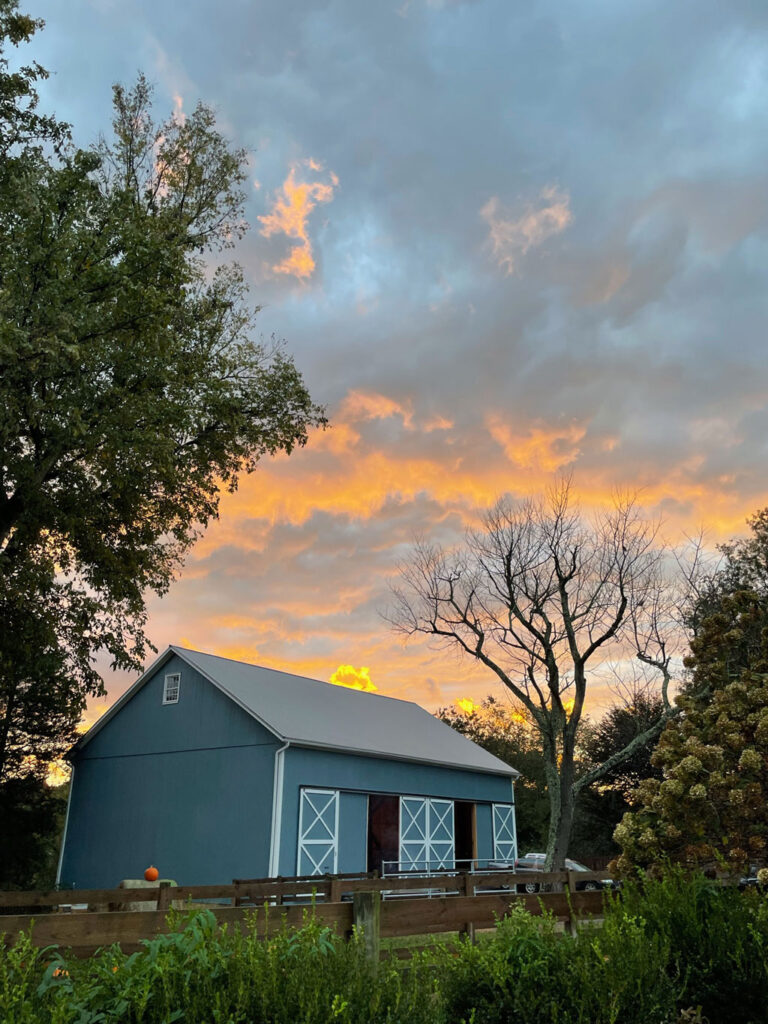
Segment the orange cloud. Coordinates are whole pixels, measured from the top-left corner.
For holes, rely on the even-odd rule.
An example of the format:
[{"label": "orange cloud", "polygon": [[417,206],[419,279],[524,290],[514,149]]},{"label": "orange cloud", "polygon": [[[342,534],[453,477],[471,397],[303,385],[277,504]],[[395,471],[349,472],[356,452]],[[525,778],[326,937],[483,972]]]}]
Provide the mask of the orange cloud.
[{"label": "orange cloud", "polygon": [[342,422],[357,422],[388,418],[392,416],[400,416],[406,428],[412,429],[413,423],[413,414],[410,409],[393,399],[382,394],[358,391],[350,391],[339,406],[338,417]]},{"label": "orange cloud", "polygon": [[[274,273],[294,276],[301,281],[310,277],[316,266],[307,226],[309,215],[318,203],[331,202],[334,194],[334,187],[339,184],[336,174],[330,174],[331,183],[298,181],[299,164],[294,164],[274,199],[271,212],[258,218],[262,225],[261,236],[268,237],[282,234],[298,242],[281,262],[273,265],[271,269]],[[322,165],[311,159],[305,164],[316,173],[322,170]]]},{"label": "orange cloud", "polygon": [[[450,512],[457,512],[468,522],[474,522],[474,509],[489,505],[505,491],[522,497],[539,495],[551,484],[554,471],[576,465],[575,492],[588,512],[611,503],[616,486],[641,487],[641,501],[650,512],[664,510],[665,532],[677,543],[681,530],[693,531],[703,522],[718,540],[743,530],[745,517],[757,508],[760,498],[746,498],[714,481],[696,479],[696,466],[686,460],[667,468],[662,477],[650,466],[618,474],[614,464],[604,465],[607,449],[615,461],[622,445],[616,437],[587,431],[586,424],[517,426],[494,414],[487,418],[489,453],[492,440],[501,445],[507,458],[478,459],[458,454],[450,434],[440,446],[421,456],[395,447],[388,450],[365,448],[355,427],[338,421],[332,430],[312,436],[307,448],[264,462],[255,476],[244,478],[237,493],[222,495],[221,518],[198,542],[184,572],[186,577],[196,573],[196,561],[224,544],[262,550],[264,537],[242,532],[243,520],[302,523],[318,511],[365,520],[375,517],[387,502],[406,503],[424,493]],[[371,403],[370,408],[384,413],[388,406]],[[598,467],[589,468],[590,457],[598,457]],[[367,400],[360,405],[361,415],[367,415]]]},{"label": "orange cloud", "polygon": [[489,243],[500,268],[507,274],[512,274],[516,268],[517,261],[532,248],[540,245],[547,239],[565,230],[573,220],[569,205],[569,193],[559,191],[556,186],[546,186],[539,194],[540,205],[528,204],[520,216],[516,217],[504,212],[498,197],[491,197],[479,212],[489,226]]},{"label": "orange cloud", "polygon": [[548,473],[555,473],[575,460],[581,453],[579,444],[586,436],[587,426],[574,424],[564,427],[531,426],[524,432],[516,432],[498,416],[490,416],[487,421],[487,426],[491,435],[501,446],[510,462],[527,469],[538,468]]},{"label": "orange cloud", "polygon": [[366,692],[377,692],[378,688],[371,681],[369,672],[369,668],[364,666],[357,669],[350,665],[341,664],[330,677],[329,682],[332,684]]},{"label": "orange cloud", "polygon": [[440,431],[452,429],[454,425],[454,422],[438,414],[426,421],[423,425],[423,429],[428,433],[438,430]]},{"label": "orange cloud", "polygon": [[173,117],[182,125],[186,123],[186,116],[183,110],[183,98],[178,92],[173,95],[174,108]]}]

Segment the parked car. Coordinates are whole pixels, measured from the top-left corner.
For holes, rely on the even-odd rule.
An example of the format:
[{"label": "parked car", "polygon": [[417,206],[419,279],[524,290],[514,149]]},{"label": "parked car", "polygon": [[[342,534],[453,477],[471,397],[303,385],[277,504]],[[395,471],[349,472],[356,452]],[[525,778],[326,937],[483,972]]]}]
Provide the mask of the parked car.
[{"label": "parked car", "polygon": [[758,876],[758,872],[761,870],[757,864],[750,864],[748,873],[739,879],[738,886],[739,890],[743,892],[748,889],[756,889],[759,891],[765,891],[768,887],[768,882],[764,876]]},{"label": "parked car", "polygon": [[[517,859],[515,863],[515,870],[521,872],[543,872],[546,854],[537,852],[528,854]],[[587,879],[576,884],[576,890],[581,891],[596,891],[602,889],[613,889],[618,888],[618,884],[610,879]],[[540,888],[540,883],[533,881],[518,884],[517,891],[529,894],[538,892]],[[590,872],[591,868],[571,859],[566,859],[565,864],[566,870],[577,872]]]}]

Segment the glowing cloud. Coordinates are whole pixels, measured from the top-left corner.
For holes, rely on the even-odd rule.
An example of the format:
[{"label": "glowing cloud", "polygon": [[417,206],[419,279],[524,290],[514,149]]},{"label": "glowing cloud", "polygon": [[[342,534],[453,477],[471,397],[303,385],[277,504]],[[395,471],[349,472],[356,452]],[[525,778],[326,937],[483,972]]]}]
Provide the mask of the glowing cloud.
[{"label": "glowing cloud", "polygon": [[186,116],[183,110],[183,98],[180,93],[175,93],[173,97],[174,108],[173,115],[174,119],[182,125],[186,123]]},{"label": "glowing cloud", "polygon": [[512,463],[523,469],[537,469],[553,474],[576,460],[581,453],[579,443],[586,437],[587,426],[575,423],[564,427],[543,425],[532,425],[524,432],[516,432],[497,416],[489,416],[487,422],[487,427],[492,437],[501,445],[507,458]]},{"label": "glowing cloud", "polygon": [[[260,233],[264,238],[282,234],[291,239],[297,240],[299,244],[293,246],[285,259],[271,267],[273,273],[291,275],[300,280],[308,279],[312,274],[316,265],[307,226],[309,216],[318,203],[330,202],[333,198],[335,187],[339,184],[336,174],[330,173],[330,183],[296,180],[301,165],[294,164],[274,199],[271,212],[258,218],[262,225]],[[322,170],[322,165],[311,158],[303,164],[317,174]]]},{"label": "glowing cloud", "polygon": [[471,698],[461,698],[455,701],[456,708],[468,717],[472,716],[480,709],[481,705],[476,704]]},{"label": "glowing cloud", "polygon": [[404,426],[408,429],[413,429],[413,413],[407,406],[387,396],[381,394],[361,391],[350,391],[342,402],[339,409],[339,418],[346,422],[361,422],[398,416],[402,418]]},{"label": "glowing cloud", "polygon": [[489,242],[499,266],[508,274],[515,272],[517,260],[534,247],[541,245],[546,239],[562,232],[571,222],[573,218],[569,206],[569,195],[549,185],[540,192],[538,205],[528,204],[520,217],[513,216],[503,210],[498,197],[491,197],[479,212],[489,227]]},{"label": "glowing cloud", "polygon": [[366,692],[377,692],[378,688],[372,683],[369,673],[369,668],[364,666],[358,669],[350,665],[341,664],[331,676],[329,682],[332,684]]}]

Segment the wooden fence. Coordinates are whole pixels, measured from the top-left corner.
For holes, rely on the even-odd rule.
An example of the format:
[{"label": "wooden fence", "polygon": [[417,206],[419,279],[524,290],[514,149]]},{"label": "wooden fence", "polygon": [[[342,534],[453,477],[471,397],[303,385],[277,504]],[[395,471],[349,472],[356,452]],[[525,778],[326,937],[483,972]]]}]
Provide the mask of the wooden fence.
[{"label": "wooden fence", "polygon": [[[544,908],[573,928],[580,917],[601,914],[603,891],[577,891],[577,884],[609,877],[605,872],[491,873],[378,879],[364,875],[238,880],[229,885],[171,887],[168,883],[140,889],[76,890],[41,892],[0,892],[0,928],[6,944],[11,944],[21,931],[31,932],[37,946],[57,945],[87,956],[100,947],[119,943],[126,953],[140,948],[141,941],[169,930],[167,911],[173,906],[209,907],[220,923],[253,928],[262,937],[284,926],[300,926],[308,912],[343,934],[350,934],[354,926],[362,927],[373,956],[381,939],[459,931],[473,936],[475,929],[491,928],[517,903],[536,915]],[[525,894],[517,889],[533,881],[541,886],[540,894]],[[141,913],[129,909],[136,904],[143,905]]]}]

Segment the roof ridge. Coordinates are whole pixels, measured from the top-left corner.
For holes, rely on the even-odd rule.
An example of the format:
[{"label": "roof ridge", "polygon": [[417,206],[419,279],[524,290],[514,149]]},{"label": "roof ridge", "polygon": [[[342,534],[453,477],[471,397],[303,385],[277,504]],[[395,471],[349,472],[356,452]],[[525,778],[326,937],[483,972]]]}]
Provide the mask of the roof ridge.
[{"label": "roof ridge", "polygon": [[362,695],[367,697],[380,698],[405,704],[415,707],[427,714],[432,715],[416,701],[383,693],[366,691],[352,687],[348,687],[294,672],[262,665],[191,648],[187,648],[176,645],[169,645],[170,649],[181,654],[197,654],[207,658],[213,658],[233,664],[268,672],[272,672],[306,682],[311,682],[326,686],[332,687],[336,690],[342,690],[348,693]]}]

